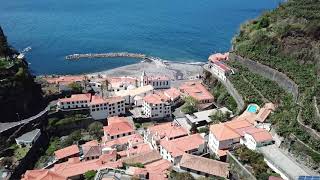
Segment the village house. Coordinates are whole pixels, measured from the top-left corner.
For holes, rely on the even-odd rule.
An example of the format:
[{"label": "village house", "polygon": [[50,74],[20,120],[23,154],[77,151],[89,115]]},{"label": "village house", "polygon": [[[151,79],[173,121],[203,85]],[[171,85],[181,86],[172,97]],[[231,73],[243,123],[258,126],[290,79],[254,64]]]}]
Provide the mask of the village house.
[{"label": "village house", "polygon": [[175,165],[179,163],[183,154],[186,153],[195,154],[199,154],[197,155],[204,153],[206,148],[205,145],[205,141],[203,137],[199,134],[195,134],[187,136],[186,136],[171,140],[168,140],[164,139],[160,141],[160,155],[165,159],[169,161]]},{"label": "village house", "polygon": [[79,147],[76,145],[72,145],[67,147],[66,147],[62,149],[60,149],[54,152],[55,158],[58,162],[62,162],[66,161],[70,158],[77,157],[79,160],[80,152]]},{"label": "village house", "polygon": [[34,170],[27,170],[25,174],[23,176],[22,174],[21,180],[70,180],[70,179],[62,175],[47,169],[38,169]]},{"label": "village house", "polygon": [[[262,111],[264,112],[268,108],[264,108],[257,112],[252,112],[248,111],[248,109],[239,116],[236,117],[232,120],[224,123],[214,124],[210,126],[210,131],[209,136],[208,147],[210,152],[216,154],[220,158],[225,158],[227,150],[235,148],[241,144],[245,145],[250,149],[254,150],[258,147],[273,143],[273,139],[271,135],[267,130],[263,128],[258,128],[260,127],[257,121],[259,121],[266,118],[265,113],[259,113]],[[271,103],[267,103],[266,106],[271,107]],[[268,111],[267,113],[268,115],[272,112]]]},{"label": "village house", "polygon": [[92,95],[88,93],[89,94],[75,94],[70,96],[72,97],[68,98],[63,98],[58,100],[57,105],[58,110],[65,111],[76,110],[89,109],[91,117],[96,120],[103,119],[104,119],[111,116],[116,116],[121,115],[125,113],[125,107],[124,103],[125,103],[124,99],[120,97],[113,97],[103,98],[100,96],[96,95]]},{"label": "village house", "polygon": [[74,83],[78,84],[82,87],[85,87],[85,83],[86,77],[84,76],[61,76],[59,77],[46,77],[45,79],[48,83],[52,84],[56,84],[58,86],[59,92],[67,91],[71,91],[73,89],[69,86]]},{"label": "village house", "polygon": [[175,106],[179,104],[180,103],[182,99],[181,98],[181,94],[179,90],[175,88],[171,88],[163,91],[164,97],[165,95],[168,99],[167,98],[167,102],[169,102],[171,106]]},{"label": "village house", "polygon": [[134,89],[138,87],[138,79],[134,77],[130,77],[124,76],[126,77],[107,77],[106,79],[108,86],[108,90],[111,91],[117,92],[117,91]]},{"label": "village house", "polygon": [[142,106],[143,102],[143,98],[147,95],[152,93],[154,89],[153,86],[149,85],[141,87],[139,87],[134,89],[130,89],[117,91],[115,93],[116,96],[119,96],[125,99],[125,103],[126,107],[137,106]]},{"label": "village house", "polygon": [[101,147],[97,140],[93,140],[88,142],[87,142],[81,146],[82,155],[81,158],[82,159],[87,161],[88,160],[98,159],[102,154],[102,145]]},{"label": "village house", "polygon": [[215,160],[190,154],[184,153],[179,164],[179,168],[187,172],[191,173],[192,176],[196,175],[195,178],[199,176],[203,176],[213,178],[226,178],[226,180],[229,176],[229,164],[227,163]]},{"label": "village house", "polygon": [[109,117],[108,120],[108,125],[103,127],[104,135],[105,140],[112,140],[116,139],[126,136],[128,136],[136,133],[134,127],[129,121],[126,117],[120,117],[114,116],[116,117]]},{"label": "village house", "polygon": [[188,132],[182,127],[175,123],[169,122],[167,123],[163,123],[156,125],[148,127],[146,131],[144,131],[144,141],[148,143],[152,146],[152,148],[157,150],[160,151],[160,146],[159,148],[160,142],[160,140],[164,139],[168,140],[172,140],[178,138],[189,135],[188,134]]},{"label": "village house", "polygon": [[34,130],[33,130],[24,134],[19,137],[15,139],[16,143],[21,147],[30,147],[28,148],[32,147],[33,144],[37,141],[41,134],[41,133],[40,129],[36,129]]},{"label": "village house", "polygon": [[209,59],[209,68],[210,68],[212,73],[213,73],[218,77],[224,81],[226,81],[226,77],[230,74],[233,74],[234,72],[232,69],[223,62],[224,61],[228,60],[229,54],[229,53],[222,54],[220,53],[216,53],[218,54],[214,54],[210,56],[209,55],[208,61]]},{"label": "village house", "polygon": [[143,100],[143,112],[146,117],[153,119],[159,119],[171,117],[171,107],[170,103],[166,102],[167,101],[160,96],[161,95],[155,94],[148,94],[150,95],[145,96]]},{"label": "village house", "polygon": [[128,157],[138,154],[143,154],[150,151],[151,150],[152,150],[149,144],[145,143],[140,143],[138,144],[127,146],[127,149],[122,151],[117,152],[117,154],[121,157]]},{"label": "village house", "polygon": [[188,81],[190,82],[186,82],[179,87],[181,92],[185,95],[183,96],[189,96],[193,98],[200,103],[199,104],[199,105],[201,109],[205,109],[211,106],[214,100],[214,98],[212,94],[203,86],[201,82],[197,81]]},{"label": "village house", "polygon": [[141,86],[143,86],[152,85],[154,89],[165,89],[170,88],[171,84],[171,81],[169,77],[165,76],[150,76],[146,75],[145,71],[144,70],[141,76]]}]

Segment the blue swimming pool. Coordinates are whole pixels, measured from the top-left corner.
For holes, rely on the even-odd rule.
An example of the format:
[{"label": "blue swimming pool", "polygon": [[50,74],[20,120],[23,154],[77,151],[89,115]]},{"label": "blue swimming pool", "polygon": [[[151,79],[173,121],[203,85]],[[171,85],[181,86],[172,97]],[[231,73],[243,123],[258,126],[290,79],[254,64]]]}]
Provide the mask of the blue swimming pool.
[{"label": "blue swimming pool", "polygon": [[252,113],[256,113],[257,111],[257,106],[252,104],[248,106],[247,111]]}]

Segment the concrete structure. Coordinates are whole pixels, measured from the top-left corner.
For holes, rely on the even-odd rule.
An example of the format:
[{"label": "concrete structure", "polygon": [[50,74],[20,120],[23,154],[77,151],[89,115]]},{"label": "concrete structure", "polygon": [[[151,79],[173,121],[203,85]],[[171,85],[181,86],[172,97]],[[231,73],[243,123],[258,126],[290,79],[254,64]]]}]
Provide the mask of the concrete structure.
[{"label": "concrete structure", "polygon": [[148,127],[149,128],[145,131],[144,132],[144,141],[150,144],[152,148],[157,150],[160,151],[160,147],[159,146],[162,139],[168,140],[172,140],[178,138],[183,137],[188,135],[188,133],[185,129],[178,125],[174,123],[168,122],[170,123],[163,123],[156,125]]},{"label": "concrete structure", "polygon": [[114,95],[119,96],[125,99],[125,104],[127,107],[134,106],[141,106],[143,101],[143,97],[144,97],[147,95],[152,93],[154,89],[153,86],[149,85],[141,87],[140,87],[133,89],[121,90],[114,93],[116,94]]},{"label": "concrete structure", "polygon": [[171,84],[171,80],[166,76],[147,76],[144,70],[141,76],[141,86],[153,85],[154,89],[163,89],[170,88]]},{"label": "concrete structure", "polygon": [[229,164],[224,162],[218,161],[203,157],[193,155],[185,153],[186,154],[183,154],[182,158],[179,164],[179,168],[183,170],[191,173],[191,175],[196,174],[202,176],[213,178],[217,178],[218,177],[227,179],[229,176]]},{"label": "concrete structure", "polygon": [[40,137],[41,133],[40,129],[37,129],[33,130],[24,134],[21,136],[15,139],[16,143],[21,147],[30,147],[28,148],[32,147],[32,144],[33,146],[34,142],[36,142],[39,137]]},{"label": "concrete structure", "polygon": [[57,104],[57,108],[61,110],[79,109],[89,108],[90,103],[91,99],[91,94],[87,93],[89,94],[74,94],[69,98],[63,98],[58,100]]},{"label": "concrete structure", "polygon": [[104,135],[105,137],[103,138],[107,141],[117,139],[121,137],[128,136],[136,133],[134,127],[129,121],[126,117],[111,117],[109,118],[108,119],[108,125],[103,127]]},{"label": "concrete structure", "polygon": [[205,150],[205,141],[201,135],[199,134],[195,134],[187,136],[171,140],[168,140],[164,139],[160,141],[160,155],[165,159],[169,161],[175,165],[179,163],[183,154],[185,153],[196,154],[202,154]]},{"label": "concrete structure", "polygon": [[260,129],[256,128],[255,129],[247,130],[244,135],[242,139],[241,137],[240,143],[246,145],[247,147],[248,148],[252,150],[257,150],[257,148],[264,146],[269,145],[273,143],[273,139],[270,133],[264,129]]},{"label": "concrete structure", "polygon": [[159,119],[171,117],[171,107],[170,103],[167,102],[157,94],[150,94],[146,96],[145,96],[143,100],[143,111],[146,117],[153,119]]}]

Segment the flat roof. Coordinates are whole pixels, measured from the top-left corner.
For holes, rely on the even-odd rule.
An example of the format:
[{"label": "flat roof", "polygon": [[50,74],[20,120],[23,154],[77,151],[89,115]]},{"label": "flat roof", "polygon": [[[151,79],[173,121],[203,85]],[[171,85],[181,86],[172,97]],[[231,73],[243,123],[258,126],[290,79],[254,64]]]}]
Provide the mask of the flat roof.
[{"label": "flat roof", "polygon": [[40,129],[35,129],[31,131],[26,133],[21,136],[17,138],[16,139],[16,140],[21,141],[33,141],[35,137],[40,131]]}]

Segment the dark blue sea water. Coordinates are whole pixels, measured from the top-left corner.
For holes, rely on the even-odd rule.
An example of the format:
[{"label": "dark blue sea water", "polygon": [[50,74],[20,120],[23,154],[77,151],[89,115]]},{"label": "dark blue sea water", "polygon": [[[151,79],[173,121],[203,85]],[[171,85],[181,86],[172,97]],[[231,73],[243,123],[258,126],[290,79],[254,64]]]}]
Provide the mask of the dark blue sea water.
[{"label": "dark blue sea water", "polygon": [[3,28],[11,45],[19,50],[31,45],[32,49],[27,55],[30,66],[35,74],[69,74],[100,71],[138,62],[133,59],[101,59],[93,61],[84,59],[76,62],[65,61],[64,56],[75,53],[81,53],[116,52],[120,51],[137,52],[159,57],[170,60],[183,61],[205,61],[211,52],[224,51],[229,50],[231,39],[238,30],[241,23],[258,16],[262,12],[278,6],[279,0],[0,0],[0,24]]}]

